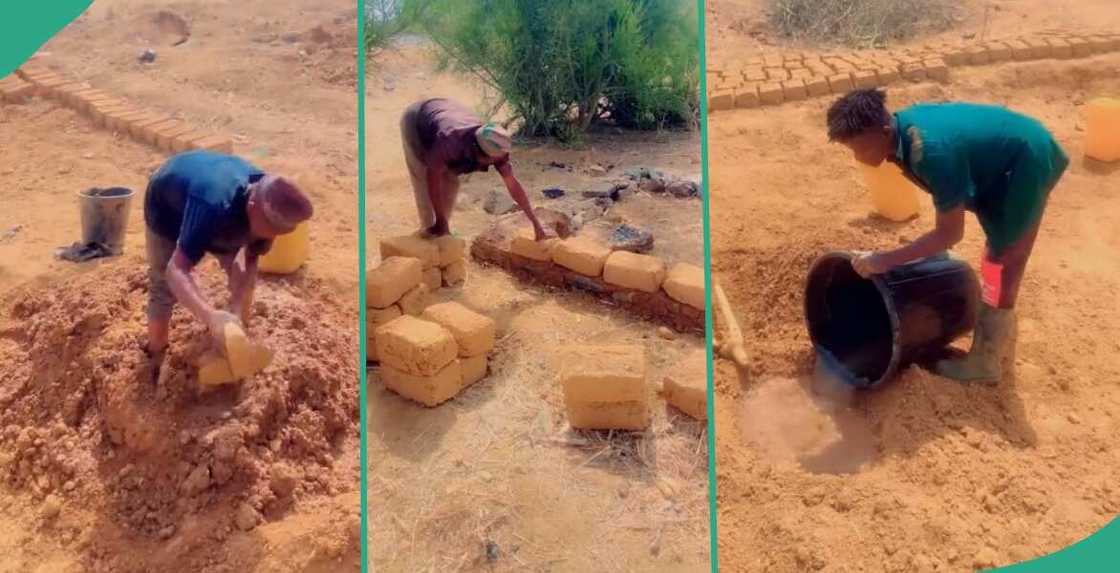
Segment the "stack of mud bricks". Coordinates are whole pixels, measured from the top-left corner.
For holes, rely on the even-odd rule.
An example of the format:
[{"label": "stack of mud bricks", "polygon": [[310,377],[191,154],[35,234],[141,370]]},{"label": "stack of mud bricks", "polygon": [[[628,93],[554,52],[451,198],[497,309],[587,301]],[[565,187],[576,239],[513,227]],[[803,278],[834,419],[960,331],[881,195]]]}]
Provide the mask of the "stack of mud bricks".
[{"label": "stack of mud bricks", "polygon": [[825,95],[841,95],[854,89],[880,87],[903,81],[948,81],[950,67],[993,64],[998,62],[1081,58],[1120,50],[1120,34],[1075,34],[1053,31],[1030,37],[953,43],[945,42],[892,51],[874,50],[823,54],[796,52],[763,55],[723,68],[706,70],[710,111],[777,105]]},{"label": "stack of mud bricks", "polygon": [[[369,328],[373,339],[368,346],[381,363],[381,376],[387,388],[405,397],[430,407],[438,405],[454,397],[464,389],[485,377],[488,370],[488,356],[495,346],[496,326],[495,321],[453,301],[428,306],[414,316],[395,306],[386,307],[398,315],[377,326]],[[367,295],[382,296],[375,302],[380,305],[407,286],[427,288],[420,282],[421,262],[415,258],[391,257],[373,272],[382,271],[376,284],[367,284]],[[370,320],[385,320],[384,315]]]},{"label": "stack of mud bricks", "polygon": [[5,103],[22,103],[32,96],[50,99],[89,118],[97,127],[130,137],[136,141],[150,145],[168,153],[177,153],[190,150],[207,150],[232,153],[232,141],[229,137],[198,129],[167,114],[143,108],[92,87],[87,83],[73,80],[43,67],[24,66],[13,75],[0,80],[0,94]]},{"label": "stack of mud bricks", "polygon": [[420,260],[422,267],[422,281],[432,293],[444,286],[458,286],[466,280],[466,268],[465,255],[466,245],[464,240],[450,235],[431,239],[420,238],[416,234],[383,239],[380,243],[380,253],[383,260],[392,257],[408,257]]},{"label": "stack of mud bricks", "polygon": [[644,430],[651,422],[651,409],[647,384],[647,360],[642,346],[579,346],[562,348],[559,354],[560,366],[560,380],[569,424],[576,429],[613,430]]},{"label": "stack of mud bricks", "polygon": [[688,319],[672,324],[683,331],[682,324],[702,323],[705,305],[703,269],[698,266],[680,263],[669,268],[657,257],[619,250],[615,251],[586,238],[577,237],[536,241],[532,231],[525,229],[512,238],[510,245],[512,265],[530,273],[548,273],[548,265],[554,265],[580,275],[585,289],[609,295],[615,302],[627,302],[639,297],[658,303],[668,315],[679,316],[687,314]]}]

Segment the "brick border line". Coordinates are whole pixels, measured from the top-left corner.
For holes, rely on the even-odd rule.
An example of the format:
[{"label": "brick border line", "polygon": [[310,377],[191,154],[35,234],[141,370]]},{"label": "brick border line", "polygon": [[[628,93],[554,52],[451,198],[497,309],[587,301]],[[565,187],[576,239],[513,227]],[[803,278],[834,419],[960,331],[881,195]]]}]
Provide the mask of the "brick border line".
[{"label": "brick border line", "polygon": [[1120,34],[1076,34],[1054,31],[1036,36],[978,42],[943,42],[892,51],[872,50],[841,53],[833,52],[820,54],[796,51],[753,57],[736,69],[711,68],[707,70],[709,93],[708,108],[710,112],[773,106],[831,94],[840,95],[857,88],[883,87],[904,80],[915,82],[927,80],[948,82],[950,68],[983,65],[1008,61],[1030,61],[1046,59],[1073,59],[1120,51]]},{"label": "brick border line", "polygon": [[163,112],[146,109],[93,87],[86,82],[73,80],[43,67],[23,66],[11,75],[0,80],[0,99],[6,104],[19,104],[34,96],[53,100],[65,107],[75,110],[92,121],[96,127],[116,133],[127,135],[137,142],[147,144],[167,153],[178,153],[190,150],[207,150],[232,153],[232,138],[196,128]]}]

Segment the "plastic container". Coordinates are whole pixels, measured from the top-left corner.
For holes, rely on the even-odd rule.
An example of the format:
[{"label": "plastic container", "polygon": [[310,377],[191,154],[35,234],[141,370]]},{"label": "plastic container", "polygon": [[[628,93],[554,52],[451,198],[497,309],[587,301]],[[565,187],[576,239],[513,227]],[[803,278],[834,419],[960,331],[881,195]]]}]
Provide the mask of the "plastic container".
[{"label": "plastic container", "polygon": [[866,279],[859,276],[851,266],[852,253],[834,252],[823,256],[814,263],[808,276],[805,294],[805,314],[810,337],[819,356],[841,380],[856,387],[873,388],[893,378],[900,369],[944,347],[974,328],[980,300],[980,287],[975,273],[967,263],[942,255],[906,264],[885,274]]},{"label": "plastic container", "polygon": [[887,219],[898,222],[906,221],[918,215],[921,190],[904,175],[900,167],[894,163],[885,160],[879,167],[872,167],[861,163],[859,164],[870,192],[871,199],[874,211],[879,215]]},{"label": "plastic container", "polygon": [[308,224],[304,222],[299,225],[290,233],[276,237],[269,252],[260,258],[258,262],[258,267],[261,272],[276,274],[289,274],[298,270],[308,258],[310,248]]},{"label": "plastic container", "polygon": [[83,244],[98,243],[104,245],[115,256],[123,253],[125,231],[127,227],[129,210],[134,193],[131,189],[120,187],[102,188],[91,188],[78,193]]},{"label": "plastic container", "polygon": [[1112,98],[1097,98],[1087,103],[1085,109],[1086,130],[1085,153],[1088,157],[1101,161],[1112,162],[1120,160],[1120,99]]}]

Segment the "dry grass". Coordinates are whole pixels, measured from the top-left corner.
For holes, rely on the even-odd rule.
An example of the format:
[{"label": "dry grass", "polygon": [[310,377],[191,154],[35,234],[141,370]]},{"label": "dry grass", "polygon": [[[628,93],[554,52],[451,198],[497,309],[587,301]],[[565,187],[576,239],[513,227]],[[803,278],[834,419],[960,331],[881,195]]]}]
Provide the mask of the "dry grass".
[{"label": "dry grass", "polygon": [[881,45],[888,41],[911,38],[919,34],[942,30],[953,23],[956,6],[952,0],[770,0],[770,21],[779,32],[794,39],[821,42],[832,42],[861,47],[869,47]]}]

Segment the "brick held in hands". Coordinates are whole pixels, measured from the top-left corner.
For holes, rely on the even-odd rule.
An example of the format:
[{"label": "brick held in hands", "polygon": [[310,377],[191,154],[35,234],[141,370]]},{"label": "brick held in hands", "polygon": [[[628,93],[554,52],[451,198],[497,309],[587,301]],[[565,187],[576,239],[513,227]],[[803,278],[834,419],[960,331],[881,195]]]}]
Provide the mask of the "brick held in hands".
[{"label": "brick held in hands", "polygon": [[438,324],[405,314],[378,328],[375,333],[378,356],[383,364],[388,365],[402,372],[419,376],[434,376],[458,357],[458,347],[451,333]]},{"label": "brick held in hands", "polygon": [[410,257],[420,261],[424,269],[439,267],[440,258],[439,247],[433,242],[413,234],[386,238],[380,241],[379,247],[382,258],[397,256]]},{"label": "brick held in hands", "polygon": [[646,429],[651,421],[649,402],[612,402],[604,403],[600,402],[580,403],[566,403],[567,418],[572,428],[588,430],[623,430],[640,431]]},{"label": "brick held in hands", "polygon": [[707,419],[707,364],[706,351],[699,350],[691,353],[674,366],[664,377],[660,394],[667,402],[691,417],[701,421]]},{"label": "brick held in hands", "polygon": [[444,286],[451,287],[457,286],[465,282],[467,275],[467,268],[465,260],[460,260],[441,269],[442,281]]},{"label": "brick held in hands", "polygon": [[460,358],[462,382],[461,387],[465,388],[479,381],[485,377],[488,372],[488,357],[485,353],[476,356],[465,358]]},{"label": "brick held in hands", "polygon": [[460,358],[467,358],[489,353],[494,347],[496,336],[496,324],[493,319],[476,312],[457,302],[452,301],[432,305],[423,311],[421,318],[440,325],[450,332],[456,341]]},{"label": "brick held in hands", "polygon": [[366,305],[375,308],[387,308],[397,303],[404,294],[422,282],[422,264],[417,258],[392,256],[382,260],[380,265],[366,272]]},{"label": "brick held in hands", "polygon": [[670,298],[700,310],[705,309],[705,284],[704,271],[701,267],[685,263],[677,263],[670,268],[662,287]]},{"label": "brick held in hands", "polygon": [[459,393],[463,387],[463,380],[461,362],[456,358],[433,375],[425,376],[416,375],[399,369],[382,361],[380,372],[381,377],[386,387],[400,395],[429,407],[433,407],[449,400]]},{"label": "brick held in hands", "polygon": [[579,237],[574,237],[559,241],[553,249],[552,254],[553,262],[565,268],[587,276],[596,277],[600,276],[607,257],[611,254],[610,249],[591,240]]},{"label": "brick held in hands", "polygon": [[559,239],[553,238],[545,239],[537,242],[535,232],[531,229],[522,229],[511,239],[510,248],[511,252],[517,255],[536,261],[548,262],[552,260],[552,251]]},{"label": "brick held in hands", "polygon": [[558,353],[560,373],[559,377],[566,402],[643,402],[648,400],[646,383],[647,363],[644,350],[641,346],[627,345],[583,345],[563,347]]},{"label": "brick held in hands", "polygon": [[627,288],[653,293],[659,290],[666,275],[666,269],[664,264],[659,258],[647,255],[637,254],[625,251],[614,251],[606,260],[603,271],[603,279],[608,283]]}]

